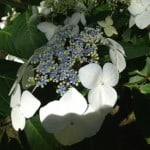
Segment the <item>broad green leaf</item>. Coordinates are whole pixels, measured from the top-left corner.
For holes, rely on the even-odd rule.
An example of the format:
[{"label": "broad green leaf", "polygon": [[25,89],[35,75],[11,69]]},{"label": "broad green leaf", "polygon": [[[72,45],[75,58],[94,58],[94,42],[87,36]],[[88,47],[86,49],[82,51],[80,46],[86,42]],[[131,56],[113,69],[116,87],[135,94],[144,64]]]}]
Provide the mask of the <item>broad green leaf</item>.
[{"label": "broad green leaf", "polygon": [[15,49],[20,53],[21,57],[26,58],[30,57],[33,54],[34,50],[42,46],[46,41],[46,39],[43,33],[40,32],[37,28],[37,24],[33,24],[28,22],[30,17],[31,17],[31,13],[28,11],[26,11],[26,12],[22,14],[18,17],[16,19],[14,22],[13,27],[13,32],[12,36]]},{"label": "broad green leaf", "polygon": [[122,43],[122,45],[125,51],[127,57],[125,58],[128,60],[137,58],[143,56],[145,56],[150,53],[150,47],[147,45],[135,45],[126,43]]},{"label": "broad green leaf", "polygon": [[38,116],[36,116],[28,120],[27,121],[25,129],[25,131],[28,143],[29,143],[31,150],[42,150],[40,149],[47,150],[56,150],[56,148],[58,145],[55,140],[53,136],[53,135],[50,134],[45,131],[41,124]]},{"label": "broad green leaf", "polygon": [[38,19],[36,22],[32,23],[30,23],[28,22],[31,15],[30,11],[26,11],[20,15],[14,20],[12,24],[8,25],[8,27],[7,27],[2,30],[0,30],[0,49],[1,49],[15,56],[16,56],[27,59],[28,58],[33,54],[34,50],[40,47],[44,44],[46,43],[46,39],[43,33],[42,33],[37,29]]},{"label": "broad green leaf", "polygon": [[150,144],[150,138],[146,138],[147,144]]},{"label": "broad green leaf", "polygon": [[148,84],[140,85],[140,89],[139,87],[141,93],[146,94],[150,94],[150,83],[146,83]]},{"label": "broad green leaf", "polygon": [[[0,49],[4,50],[11,54],[14,54],[11,52],[15,49],[14,46],[12,39],[12,35],[13,37],[12,32],[13,27],[11,25],[2,30],[0,30]],[[15,51],[14,53],[16,53]]]},{"label": "broad green leaf", "polygon": [[18,70],[19,64],[17,63],[12,62],[8,61],[0,60],[0,69],[1,67],[0,72],[0,115],[4,116],[8,116],[10,113],[10,109],[9,105],[10,97],[9,98],[8,94],[13,83],[16,77],[15,78],[16,74],[17,70]]}]

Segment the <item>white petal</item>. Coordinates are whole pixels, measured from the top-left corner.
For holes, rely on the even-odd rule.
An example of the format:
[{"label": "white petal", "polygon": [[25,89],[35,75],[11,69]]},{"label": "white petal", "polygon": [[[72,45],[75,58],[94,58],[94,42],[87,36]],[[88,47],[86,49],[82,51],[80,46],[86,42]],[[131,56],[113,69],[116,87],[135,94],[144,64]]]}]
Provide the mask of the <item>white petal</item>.
[{"label": "white petal", "polygon": [[102,103],[103,109],[108,108],[106,107],[111,108],[115,105],[115,104],[117,100],[117,94],[114,88],[104,85],[102,86],[101,87],[101,91],[102,99]]},{"label": "white petal", "polygon": [[129,28],[131,28],[135,23],[135,17],[131,15],[129,21]]},{"label": "white petal", "polygon": [[104,84],[109,86],[113,86],[117,85],[117,84],[119,80],[119,73],[116,67],[116,66],[111,63],[105,63],[103,67],[103,79],[102,80]]},{"label": "white petal", "polygon": [[79,26],[77,25],[75,25],[72,30],[72,35],[78,34],[79,32]]},{"label": "white petal", "polygon": [[27,88],[26,84],[27,86],[28,82],[29,77],[33,77],[34,75],[33,66],[29,65],[26,69],[22,78],[22,85],[25,90]]},{"label": "white petal", "polygon": [[78,92],[75,88],[70,88],[63,96],[60,100],[61,105],[63,106],[67,113],[72,113],[81,114],[85,111],[87,107],[87,103],[85,99],[82,94]]},{"label": "white petal", "polygon": [[[54,133],[59,131],[66,125],[66,121],[64,117],[64,116],[66,113],[67,106],[66,108],[65,108],[60,105],[60,101],[53,101],[51,102],[50,102],[46,105],[40,108],[39,114],[40,118],[40,120],[42,124],[46,130],[46,131],[50,133]],[[64,119],[59,119],[62,117]]]},{"label": "white petal", "polygon": [[145,9],[141,2],[141,0],[131,0],[131,4],[128,8],[129,11],[132,15],[136,15],[142,13],[144,10]]},{"label": "white petal", "polygon": [[89,105],[94,111],[98,111],[99,109],[99,112],[102,106],[102,101],[101,88],[102,88],[100,84],[99,86],[98,86],[95,88],[89,91],[88,98]]},{"label": "white petal", "polygon": [[82,26],[83,24],[85,27],[86,23],[86,19],[84,13],[81,13],[81,17],[80,15],[81,19]]},{"label": "white petal", "polygon": [[125,55],[125,52],[123,48],[119,43],[114,40],[110,38],[107,38],[107,40],[109,43],[110,48],[113,50],[119,51],[119,52],[123,54],[121,55]]},{"label": "white petal", "polygon": [[107,28],[107,25],[105,21],[98,21],[98,23],[100,26],[105,28],[106,26]]},{"label": "white petal", "polygon": [[18,79],[16,79],[11,88],[8,95],[10,96],[14,91],[16,88],[19,82]]},{"label": "white petal", "polygon": [[71,19],[70,17],[66,17],[65,21],[64,19],[64,24],[66,25],[70,23]]},{"label": "white petal", "polygon": [[115,90],[111,87],[103,85],[100,85],[98,86],[94,89],[93,89],[89,92],[88,99],[90,107],[95,111],[99,112],[100,113],[104,116],[108,114],[111,110],[112,108],[115,104],[117,100],[117,94]]},{"label": "white petal", "polygon": [[81,16],[82,15],[78,12],[75,12],[71,17],[70,23],[73,25],[77,25],[79,23]]},{"label": "white petal", "polygon": [[43,22],[39,24],[38,23],[37,27],[41,32],[45,33],[48,40],[52,39],[51,38],[54,34],[57,28],[57,26],[56,26],[52,23],[47,22]]},{"label": "white petal", "polygon": [[20,105],[21,92],[20,85],[21,84],[17,84],[16,87],[16,88],[13,92],[11,96],[10,105],[11,108],[16,107],[14,106]]},{"label": "white petal", "polygon": [[110,49],[109,52],[111,60],[112,61],[114,65],[116,65],[117,68],[119,72],[122,72],[126,67],[126,62],[124,57],[123,54],[118,51],[115,51]]},{"label": "white petal", "polygon": [[149,8],[146,12],[145,10],[142,14],[136,16],[135,18],[135,22],[138,28],[142,29],[146,28],[149,24],[150,26],[150,6]]},{"label": "white petal", "polygon": [[145,9],[146,8],[150,5],[150,1],[148,0],[141,0],[141,4],[144,5]]},{"label": "white petal", "polygon": [[111,17],[112,16],[107,16],[105,19],[106,24],[110,26],[113,25],[113,21]]},{"label": "white petal", "polygon": [[21,130],[23,130],[25,126],[25,118],[22,114],[20,110],[20,107],[16,106],[18,107],[13,108],[11,112],[11,116],[12,124],[13,128],[17,131],[20,129]]},{"label": "white petal", "polygon": [[[40,109],[40,119],[44,127],[47,131],[51,133],[56,132],[61,129],[66,125],[66,122],[65,115],[73,113],[80,114],[81,114],[85,111],[87,107],[87,103],[84,97],[74,88],[70,88],[59,101],[53,101],[49,103],[45,106]],[[59,118],[61,119],[58,119]]]},{"label": "white petal", "polygon": [[83,115],[81,116],[72,114],[68,116],[68,125],[62,130],[54,134],[57,140],[63,145],[71,145],[79,142],[83,140],[84,138],[93,136],[94,135],[98,132],[101,126],[104,119],[105,118],[98,113],[90,113],[92,114]]},{"label": "white petal", "polygon": [[37,110],[40,106],[41,105],[40,101],[36,98],[28,91],[24,91],[22,94],[21,99],[21,104],[20,109],[25,118],[29,118],[32,117]]},{"label": "white petal", "polygon": [[97,64],[92,63],[90,64],[89,64],[80,68],[79,71],[79,79],[83,85],[85,87],[89,89],[91,89],[97,86],[101,79],[102,75],[102,71],[101,67]]}]

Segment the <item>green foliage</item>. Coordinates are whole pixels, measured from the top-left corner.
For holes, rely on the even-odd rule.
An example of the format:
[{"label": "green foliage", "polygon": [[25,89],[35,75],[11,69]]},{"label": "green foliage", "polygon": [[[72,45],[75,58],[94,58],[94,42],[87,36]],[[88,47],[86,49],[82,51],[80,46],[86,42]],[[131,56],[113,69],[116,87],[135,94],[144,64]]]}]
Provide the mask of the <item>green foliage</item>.
[{"label": "green foliage", "polygon": [[[120,74],[121,81],[117,88],[118,94],[117,111],[112,115],[107,116],[100,132],[92,138],[89,138],[76,145],[68,147],[62,147],[56,142],[53,136],[44,130],[39,120],[39,116],[37,115],[27,120],[25,130],[21,133],[23,137],[16,136],[21,141],[18,149],[22,149],[25,150],[29,146],[28,150],[55,150],[59,149],[70,150],[75,149],[79,150],[82,149],[93,150],[93,148],[99,149],[126,150],[138,150],[147,148],[146,142],[150,145],[150,41],[148,35],[150,31],[148,28],[141,30],[134,26],[130,29],[128,26],[130,15],[127,9],[129,0],[120,2],[119,0],[113,1],[97,1],[83,0],[88,9],[89,10],[85,13],[88,26],[98,26],[97,21],[104,20],[107,16],[111,16],[113,20],[115,28],[117,29],[118,35],[113,35],[112,38],[118,41],[123,47],[125,51],[127,66],[126,70]],[[38,23],[46,21],[53,22],[57,25],[63,22],[62,16],[66,15],[71,16],[75,10],[74,7],[75,1],[60,1],[59,5],[54,4],[54,0],[46,0],[47,4],[50,8],[53,4],[55,10],[49,16],[45,17],[39,15],[34,22],[29,22],[29,18],[31,17],[31,6],[36,5],[40,5],[41,0],[33,1],[35,0],[0,0],[0,16],[4,16],[13,7],[20,13],[14,20],[10,21],[4,29],[0,29],[0,50],[2,50],[9,54],[19,57],[25,60],[29,58],[33,53],[37,49],[46,43],[47,41],[44,34],[37,29]],[[1,129],[1,122],[5,117],[10,119],[10,98],[8,95],[12,85],[16,78],[17,71],[20,65],[17,63],[4,60],[0,60],[0,142],[6,133],[2,129],[6,128],[4,124]],[[39,88],[32,93],[42,101],[42,105],[52,100],[59,98],[55,90],[57,85],[53,84],[49,84],[45,89]],[[88,90],[84,89],[81,93],[87,95]],[[107,55],[106,58],[100,58],[102,62],[109,58]],[[104,45],[101,50],[107,49]],[[101,54],[106,52],[100,51]],[[23,142],[27,140],[27,144]],[[17,147],[16,142],[14,147]],[[133,114],[135,115],[133,120]],[[9,126],[11,126],[10,122]]]},{"label": "green foliage", "polygon": [[[33,54],[34,50],[38,48],[43,45],[46,41],[45,37],[44,36],[41,32],[39,32],[36,26],[38,22],[38,20],[34,23],[29,23],[29,19],[31,15],[30,11],[26,11],[18,16],[13,22],[12,24],[8,25],[5,29],[1,30],[0,31],[0,47],[5,51],[13,55],[23,58],[27,59],[28,58]],[[6,44],[7,43],[9,44]]]},{"label": "green foliage", "polygon": [[29,143],[30,149],[33,150],[41,150],[41,147],[44,150],[53,150],[57,148],[58,146],[58,145],[55,140],[53,136],[53,135],[47,133],[43,128],[39,121],[39,117],[37,116],[33,117],[32,119],[28,120],[26,126],[25,131],[27,139]]},{"label": "green foliage", "polygon": [[15,80],[16,76],[16,71],[18,70],[19,64],[7,61],[1,60],[0,61],[0,86],[1,84],[0,89],[0,116],[8,116],[10,113],[10,106],[9,108],[10,96],[9,98],[8,94],[12,85]]}]

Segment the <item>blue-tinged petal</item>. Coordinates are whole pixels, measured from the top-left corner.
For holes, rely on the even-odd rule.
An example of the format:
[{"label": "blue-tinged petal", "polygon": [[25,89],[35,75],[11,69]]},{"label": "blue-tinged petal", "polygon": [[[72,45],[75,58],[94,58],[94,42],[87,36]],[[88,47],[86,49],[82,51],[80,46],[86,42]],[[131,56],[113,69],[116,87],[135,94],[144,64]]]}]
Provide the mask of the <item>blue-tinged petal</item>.
[{"label": "blue-tinged petal", "polygon": [[89,88],[87,89],[92,89],[96,87],[101,81],[102,75],[102,70],[101,68],[98,64],[92,63],[87,65],[79,69],[79,79],[84,87]]},{"label": "blue-tinged petal", "polygon": [[12,108],[11,115],[12,124],[13,128],[17,131],[20,129],[21,130],[23,130],[25,126],[25,118],[22,114],[20,110],[20,107],[16,106],[17,107]]},{"label": "blue-tinged petal", "polygon": [[20,108],[21,112],[25,118],[29,118],[33,116],[40,106],[41,104],[39,100],[35,97],[28,91],[27,90],[23,92],[21,97],[21,101]]},{"label": "blue-tinged petal", "polygon": [[119,80],[119,73],[116,67],[116,66],[111,63],[106,63],[105,65],[104,63],[103,70],[103,79],[102,80],[104,85],[113,86],[117,85],[117,84]]}]

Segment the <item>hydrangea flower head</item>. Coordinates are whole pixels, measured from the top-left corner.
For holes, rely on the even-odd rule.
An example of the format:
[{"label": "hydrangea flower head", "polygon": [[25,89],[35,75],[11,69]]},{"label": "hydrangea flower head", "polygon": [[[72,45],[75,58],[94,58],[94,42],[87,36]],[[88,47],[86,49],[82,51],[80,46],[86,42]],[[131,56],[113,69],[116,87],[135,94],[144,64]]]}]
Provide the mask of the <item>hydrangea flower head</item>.
[{"label": "hydrangea flower head", "polygon": [[93,63],[90,64],[89,64],[80,68],[79,73],[79,78],[83,86],[89,89],[90,89],[90,91],[88,95],[88,99],[91,104],[93,103],[97,105],[93,105],[94,108],[100,105],[100,103],[107,105],[111,104],[113,107],[116,102],[117,98],[117,94],[113,86],[117,85],[119,78],[119,74],[117,68],[112,63],[108,63],[104,64],[103,69],[97,64]]}]

